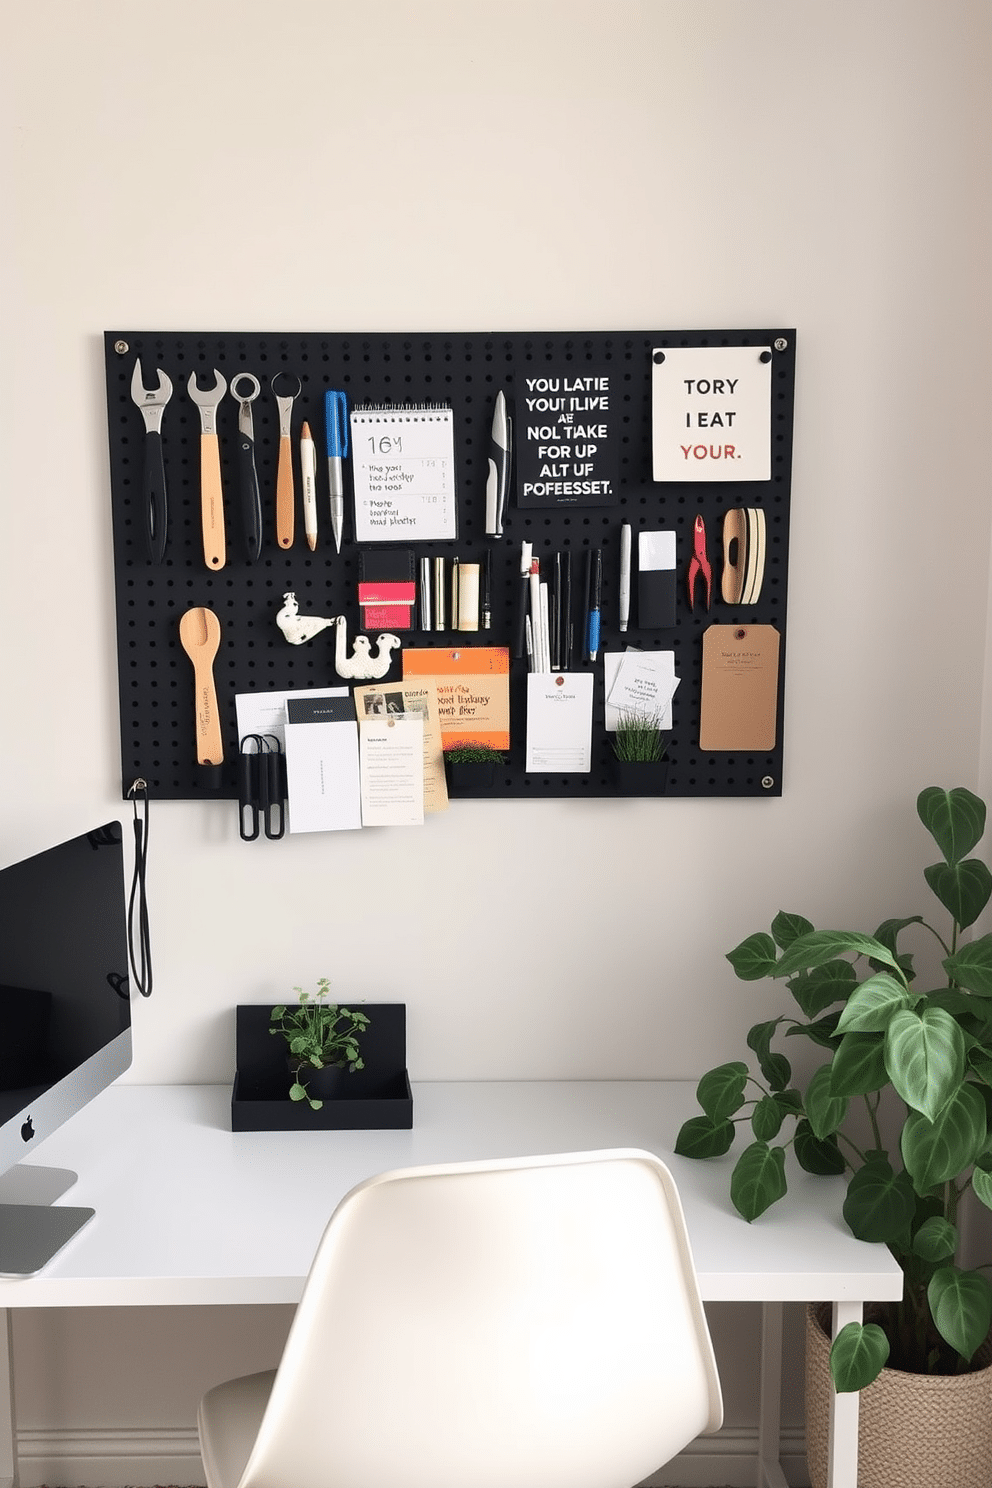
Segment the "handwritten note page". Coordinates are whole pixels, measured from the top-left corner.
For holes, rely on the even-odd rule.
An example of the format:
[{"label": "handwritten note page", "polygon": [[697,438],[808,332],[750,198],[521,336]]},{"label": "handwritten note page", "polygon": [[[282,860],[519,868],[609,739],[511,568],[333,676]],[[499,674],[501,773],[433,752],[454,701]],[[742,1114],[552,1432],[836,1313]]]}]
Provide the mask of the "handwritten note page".
[{"label": "handwritten note page", "polygon": [[448,407],[355,408],[350,415],[354,494],[355,542],[440,541],[457,537],[453,413]]}]

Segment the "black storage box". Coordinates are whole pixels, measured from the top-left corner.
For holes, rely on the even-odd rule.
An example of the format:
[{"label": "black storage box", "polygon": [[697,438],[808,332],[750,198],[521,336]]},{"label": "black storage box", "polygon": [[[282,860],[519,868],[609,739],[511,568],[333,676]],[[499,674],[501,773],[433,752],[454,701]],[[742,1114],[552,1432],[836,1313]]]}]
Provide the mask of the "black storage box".
[{"label": "black storage box", "polygon": [[360,1041],[365,1068],[348,1075],[349,1095],[324,1101],[320,1110],[313,1110],[306,1101],[290,1101],[285,1040],[269,1033],[271,1005],[239,1005],[236,1009],[236,1070],[232,1100],[232,1131],[303,1130],[410,1129],[413,1124],[413,1100],[406,1064],[406,1005],[401,1003],[377,1004],[358,1002],[347,1005],[368,1015],[370,1022]]}]

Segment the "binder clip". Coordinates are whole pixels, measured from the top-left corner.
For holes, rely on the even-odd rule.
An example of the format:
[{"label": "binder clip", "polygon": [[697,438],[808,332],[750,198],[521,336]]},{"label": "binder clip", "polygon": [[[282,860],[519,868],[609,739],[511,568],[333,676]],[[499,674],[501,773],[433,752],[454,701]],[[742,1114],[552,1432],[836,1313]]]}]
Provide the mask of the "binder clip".
[{"label": "binder clip", "polygon": [[279,741],[274,735],[249,734],[240,741],[238,777],[239,785],[239,827],[242,841],[255,841],[262,829],[267,840],[277,840],[283,836],[285,827],[285,803],[287,792],[286,762]]}]

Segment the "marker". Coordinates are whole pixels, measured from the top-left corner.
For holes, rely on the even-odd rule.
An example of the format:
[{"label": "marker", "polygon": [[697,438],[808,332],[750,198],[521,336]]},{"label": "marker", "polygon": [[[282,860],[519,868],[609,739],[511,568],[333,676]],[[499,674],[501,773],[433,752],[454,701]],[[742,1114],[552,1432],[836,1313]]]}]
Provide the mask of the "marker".
[{"label": "marker", "polygon": [[620,540],[619,618],[619,629],[621,633],[626,632],[628,627],[630,608],[631,559],[632,545],[632,530],[630,522],[624,522],[621,527]]},{"label": "marker", "polygon": [[309,549],[313,552],[316,548],[317,534],[316,481],[316,457],[315,448],[308,423],[304,422],[301,431],[300,454],[305,535]]},{"label": "marker", "polygon": [[329,483],[331,525],[337,553],[340,553],[343,529],[344,505],[343,460],[348,454],[347,400],[344,392],[329,390],[325,393],[325,417]]}]

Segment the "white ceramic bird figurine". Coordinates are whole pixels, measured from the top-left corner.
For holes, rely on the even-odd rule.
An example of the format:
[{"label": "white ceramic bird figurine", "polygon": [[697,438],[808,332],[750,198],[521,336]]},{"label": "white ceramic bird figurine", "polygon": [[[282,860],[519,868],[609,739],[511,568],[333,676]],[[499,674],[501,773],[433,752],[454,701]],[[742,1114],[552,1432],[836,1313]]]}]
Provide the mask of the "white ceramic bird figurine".
[{"label": "white ceramic bird figurine", "polygon": [[276,622],[285,638],[290,644],[299,645],[307,642],[322,631],[336,623],[337,617],[299,616],[298,603],[294,591],[289,591],[283,594],[283,605],[276,617]]},{"label": "white ceramic bird figurine", "polygon": [[335,669],[340,677],[356,679],[378,679],[385,676],[391,664],[391,652],[401,646],[400,638],[391,633],[381,633],[376,642],[376,654],[372,653],[371,643],[366,635],[356,635],[352,657],[347,656],[347,624],[345,616],[339,616],[336,620]]}]

